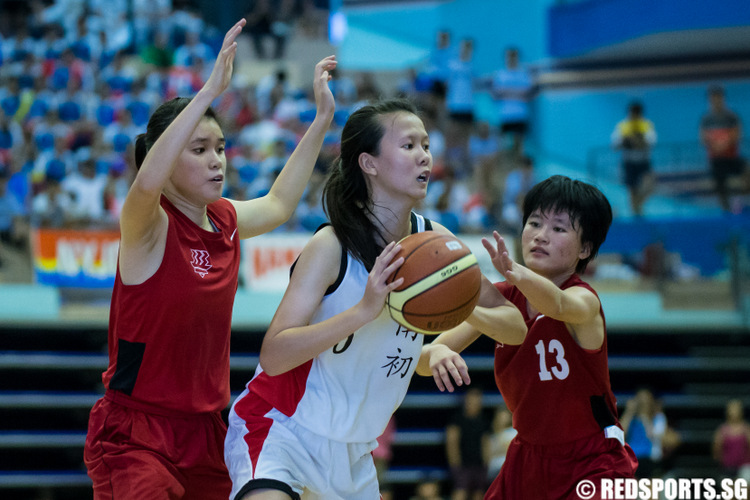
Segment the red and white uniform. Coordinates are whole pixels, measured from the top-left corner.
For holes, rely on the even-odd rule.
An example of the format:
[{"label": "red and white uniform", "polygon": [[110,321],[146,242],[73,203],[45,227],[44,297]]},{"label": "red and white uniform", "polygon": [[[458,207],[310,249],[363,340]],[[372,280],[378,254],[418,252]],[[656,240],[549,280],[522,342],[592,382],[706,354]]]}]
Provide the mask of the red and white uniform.
[{"label": "red and white uniform", "polygon": [[[151,483],[148,477],[158,475],[159,466],[145,460],[152,472],[140,476],[135,464],[143,462],[143,447],[168,457],[192,457],[177,465],[189,469],[212,469],[207,475],[214,478],[223,486],[229,482],[225,472],[221,475],[224,428],[220,413],[229,403],[229,348],[233,302],[237,287],[240,252],[236,212],[229,201],[221,199],[207,206],[208,216],[218,231],[207,231],[198,227],[162,196],[161,205],[169,217],[165,251],[160,266],[153,276],[138,285],[123,285],[118,269],[112,297],[109,330],[109,367],[103,375],[106,394],[92,409],[84,457],[95,486],[109,484],[109,475],[126,474],[132,488],[169,489],[160,478],[158,483]],[[207,494],[216,496],[217,482],[203,480]],[[196,425],[205,426],[207,437],[196,431]],[[136,490],[129,490],[124,498],[137,498]],[[148,426],[134,425],[133,421],[151,421]],[[181,455],[178,451],[181,445],[186,451]]]},{"label": "red and white uniform", "polygon": [[[227,463],[233,483],[232,498],[252,480],[269,479],[290,486],[298,495],[306,490],[306,498],[345,499],[349,500],[378,498],[378,488],[374,465],[370,453],[377,445],[376,440],[384,431],[393,413],[403,401],[421,353],[423,335],[408,330],[396,323],[384,307],[379,317],[315,358],[283,374],[272,377],[267,375],[260,366],[232,407],[225,451]],[[310,324],[321,322],[352,307],[362,299],[369,274],[362,263],[350,255],[345,255],[346,260],[334,291],[327,292]],[[417,215],[415,229],[424,230],[424,219]]]},{"label": "red and white uniform", "polygon": [[[523,344],[515,346],[495,344],[495,379],[505,402],[513,415],[513,426],[518,432],[499,475],[487,493],[485,499],[510,499],[525,498],[546,499],[575,498],[575,487],[579,480],[597,477],[632,477],[636,462],[631,450],[622,440],[622,433],[617,416],[616,402],[609,381],[606,334],[600,350],[587,350],[578,345],[563,322],[541,315],[528,318],[526,297],[515,287],[504,281],[495,285],[522,313],[529,329]],[[577,275],[572,275],[560,288],[580,286],[597,293]]]}]

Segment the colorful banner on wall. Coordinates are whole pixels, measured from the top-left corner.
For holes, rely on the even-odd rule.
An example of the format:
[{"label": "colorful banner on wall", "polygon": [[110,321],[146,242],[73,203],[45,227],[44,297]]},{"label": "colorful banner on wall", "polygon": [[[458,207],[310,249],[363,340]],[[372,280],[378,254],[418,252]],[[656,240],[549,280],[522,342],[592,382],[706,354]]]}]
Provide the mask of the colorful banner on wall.
[{"label": "colorful banner on wall", "polygon": [[[37,228],[32,231],[33,262],[35,281],[40,284],[72,288],[109,288],[113,287],[117,266],[117,257],[119,246],[119,232],[94,230],[66,230]],[[276,234],[271,233],[242,241],[242,260],[240,272],[241,286],[251,291],[270,292],[284,291],[289,281],[289,269],[312,235],[306,233]]]},{"label": "colorful banner on wall", "polygon": [[[117,265],[117,257],[119,246],[119,231],[40,229],[32,230],[33,261],[35,280],[40,284],[73,288],[109,288],[113,286]],[[240,271],[240,287],[253,292],[284,292],[288,284],[290,268],[312,235],[307,233],[271,233],[242,241],[242,261]],[[488,255],[482,246],[480,236],[458,235],[469,247],[476,256],[485,275],[494,282],[501,279],[494,269]],[[512,248],[512,241],[505,241]]]},{"label": "colorful banner on wall", "polygon": [[82,288],[109,288],[113,286],[117,265],[117,256],[119,245],[119,232],[98,230],[69,230],[36,228],[31,231],[34,274],[36,283],[61,287]]},{"label": "colorful banner on wall", "polygon": [[240,269],[241,286],[248,290],[264,292],[283,292],[287,287],[291,267],[312,235],[305,233],[273,233],[243,240],[241,271]]}]

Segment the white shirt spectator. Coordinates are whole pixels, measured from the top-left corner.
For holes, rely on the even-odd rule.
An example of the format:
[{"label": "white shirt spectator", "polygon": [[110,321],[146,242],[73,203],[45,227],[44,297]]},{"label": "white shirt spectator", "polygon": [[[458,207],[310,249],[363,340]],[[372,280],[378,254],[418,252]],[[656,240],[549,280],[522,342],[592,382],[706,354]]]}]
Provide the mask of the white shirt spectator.
[{"label": "white shirt spectator", "polygon": [[70,213],[73,202],[71,195],[61,189],[59,182],[55,180],[49,180],[44,183],[45,188],[33,197],[31,207],[31,221],[34,226],[51,227],[63,227],[67,219],[67,214]]},{"label": "white shirt spectator", "polygon": [[79,172],[74,172],[68,175],[62,182],[63,189],[72,195],[73,201],[70,211],[72,217],[79,220],[102,221],[105,217],[104,194],[108,181],[108,174],[97,174],[93,160],[88,160],[79,164]]}]

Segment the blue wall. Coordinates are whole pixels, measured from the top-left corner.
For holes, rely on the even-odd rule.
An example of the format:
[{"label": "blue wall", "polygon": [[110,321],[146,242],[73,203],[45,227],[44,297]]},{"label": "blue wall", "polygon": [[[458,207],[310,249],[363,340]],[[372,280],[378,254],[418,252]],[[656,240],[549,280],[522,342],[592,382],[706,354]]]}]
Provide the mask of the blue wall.
[{"label": "blue wall", "polygon": [[[536,100],[534,107],[534,140],[544,152],[568,161],[574,166],[584,166],[589,149],[609,145],[610,135],[616,122],[624,117],[628,101],[639,98],[644,104],[646,116],[654,122],[660,143],[697,141],[700,118],[707,108],[706,90],[711,81],[664,85],[628,86],[609,88],[588,88],[544,91]],[[741,81],[733,81],[724,83],[728,105],[738,113],[745,124],[750,124],[750,79]]]},{"label": "blue wall", "polygon": [[[750,11],[746,0],[592,0],[572,3],[561,3],[551,6],[549,18],[549,50],[551,55],[557,57],[567,57],[579,55],[600,47],[656,33],[744,26],[750,24]],[[737,47],[737,51],[746,51],[748,47]]]},{"label": "blue wall", "polygon": [[[442,2],[401,3],[365,8],[352,8],[345,10],[350,27],[350,35],[339,48],[341,68],[391,70],[401,70],[415,65],[427,57],[439,28],[448,27],[453,34],[454,42],[464,36],[472,36],[476,42],[475,57],[477,72],[487,75],[503,63],[503,50],[508,44],[520,47],[523,61],[545,67],[550,61],[548,16],[551,9],[557,9],[555,0],[455,0]],[[627,103],[636,97],[644,102],[647,116],[655,123],[660,143],[698,141],[698,122],[706,109],[706,87],[713,83],[725,83],[728,104],[739,114],[745,124],[750,124],[750,79],[724,82],[713,81],[697,81],[675,84],[599,88],[589,87],[562,90],[544,89],[533,102],[533,126],[530,144],[540,156],[552,158],[574,169],[584,169],[590,148],[607,147],[613,126],[624,116]],[[706,0],[679,0],[679,10],[675,5],[675,0],[658,0],[658,11],[663,12],[667,3],[681,13],[678,25],[669,25],[672,29],[696,27],[696,18],[706,4]],[[494,121],[494,110],[487,95],[479,95],[477,113],[480,118]],[[622,0],[592,0],[583,4],[596,4],[598,9],[622,5]],[[734,5],[742,4],[747,11],[738,17],[738,23],[750,15],[745,0],[729,0]],[[704,17],[705,23],[717,24],[712,17]],[[647,26],[650,33],[656,29],[652,22]]]},{"label": "blue wall", "polygon": [[[368,68],[386,70],[404,69],[414,64],[416,58],[425,58],[435,43],[435,34],[439,28],[447,28],[452,32],[454,43],[463,37],[472,37],[475,41],[475,57],[478,72],[487,74],[503,63],[503,49],[510,44],[520,46],[524,60],[533,61],[545,58],[547,48],[547,8],[554,0],[456,0],[448,1],[401,3],[344,9],[349,27],[349,35],[339,47],[339,59],[342,68]],[[389,50],[388,42],[383,38],[391,38],[390,43],[400,43],[404,50],[398,51]]]}]

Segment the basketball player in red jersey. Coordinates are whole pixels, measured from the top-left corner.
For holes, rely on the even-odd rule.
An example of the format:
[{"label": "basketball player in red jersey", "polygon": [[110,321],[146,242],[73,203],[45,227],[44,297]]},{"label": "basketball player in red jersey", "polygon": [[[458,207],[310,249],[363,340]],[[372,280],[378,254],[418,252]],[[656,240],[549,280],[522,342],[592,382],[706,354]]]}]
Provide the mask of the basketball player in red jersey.
[{"label": "basketball player in red jersey", "polygon": [[[612,218],[611,206],[605,196],[594,186],[562,176],[552,176],[534,187],[525,197],[521,242],[524,266],[511,258],[502,237],[495,231],[496,246],[484,238],[483,243],[497,269],[506,280],[495,285],[522,313],[529,330],[521,345],[495,344],[495,379],[504,399],[513,414],[513,427],[519,432],[510,445],[504,465],[485,496],[486,500],[506,499],[511,500],[529,499],[542,500],[579,499],[575,486],[583,480],[589,480],[598,488],[600,478],[633,477],[637,463],[631,448],[625,444],[609,379],[605,319],[598,295],[580,276],[605,240]],[[460,352],[479,335],[464,324],[435,339]]]},{"label": "basketball player in red jersey", "polygon": [[84,455],[96,499],[227,499],[232,485],[222,456],[226,428],[220,413],[229,403],[229,347],[232,309],[238,282],[241,239],[267,232],[285,222],[294,211],[304,191],[334,113],[334,99],[328,87],[329,72],[337,65],[332,55],[316,64],[314,86],[317,115],[266,197],[248,201],[234,201],[221,198],[226,171],[225,138],[211,104],[230,84],[237,45],[235,40],[246,22],[243,18],[228,31],[208,81],[192,99],[176,98],[161,105],[150,118],[146,133],[136,139],[136,163],[139,169],[122,208],[120,252],[112,299],[109,330],[109,366],[103,377],[106,392],[91,411]]}]

